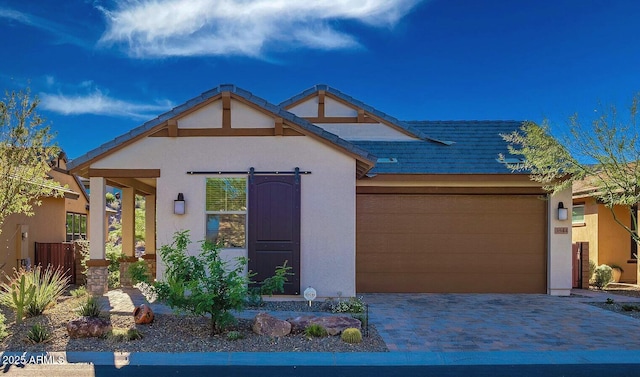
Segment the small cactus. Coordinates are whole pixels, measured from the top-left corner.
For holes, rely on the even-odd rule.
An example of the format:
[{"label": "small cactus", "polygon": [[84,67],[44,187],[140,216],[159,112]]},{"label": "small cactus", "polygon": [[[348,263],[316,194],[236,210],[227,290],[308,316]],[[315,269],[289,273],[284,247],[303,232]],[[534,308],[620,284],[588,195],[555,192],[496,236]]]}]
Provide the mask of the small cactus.
[{"label": "small cactus", "polygon": [[24,309],[30,304],[33,299],[35,292],[35,286],[31,283],[27,289],[26,284],[25,276],[26,275],[22,274],[20,280],[19,285],[14,281],[11,285],[13,302],[16,309],[16,323],[21,325],[24,314]]},{"label": "small cactus", "polygon": [[361,343],[362,341],[362,335],[359,329],[355,328],[348,328],[343,331],[341,335],[341,339],[346,342],[352,344]]}]

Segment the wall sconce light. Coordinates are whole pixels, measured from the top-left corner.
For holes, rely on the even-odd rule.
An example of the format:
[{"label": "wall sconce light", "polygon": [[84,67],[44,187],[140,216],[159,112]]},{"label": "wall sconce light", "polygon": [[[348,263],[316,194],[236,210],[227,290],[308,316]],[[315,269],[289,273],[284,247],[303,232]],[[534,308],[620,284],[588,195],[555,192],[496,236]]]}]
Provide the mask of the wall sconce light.
[{"label": "wall sconce light", "polygon": [[185,202],[183,193],[179,193],[177,198],[178,199],[174,201],[174,214],[180,215],[184,215],[185,213]]},{"label": "wall sconce light", "polygon": [[28,237],[28,232],[22,232],[21,237],[23,241],[27,239]]},{"label": "wall sconce light", "polygon": [[566,208],[564,208],[564,206],[563,202],[559,202],[558,205],[558,220],[562,220],[560,221],[567,220],[568,218],[568,209]]}]

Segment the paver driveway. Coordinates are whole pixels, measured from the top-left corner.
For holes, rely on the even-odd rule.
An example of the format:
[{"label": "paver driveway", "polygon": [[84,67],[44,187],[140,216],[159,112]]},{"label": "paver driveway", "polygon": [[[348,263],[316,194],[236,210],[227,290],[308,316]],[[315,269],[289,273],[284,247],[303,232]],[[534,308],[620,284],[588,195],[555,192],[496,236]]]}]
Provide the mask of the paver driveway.
[{"label": "paver driveway", "polygon": [[370,304],[370,320],[376,327],[391,351],[451,352],[470,351],[544,351],[615,350],[619,349],[640,350],[640,320],[593,306],[587,302],[604,302],[607,297],[615,297],[616,301],[639,301],[631,298],[601,294],[594,297],[554,297],[546,295],[520,294],[366,294],[363,299]]}]

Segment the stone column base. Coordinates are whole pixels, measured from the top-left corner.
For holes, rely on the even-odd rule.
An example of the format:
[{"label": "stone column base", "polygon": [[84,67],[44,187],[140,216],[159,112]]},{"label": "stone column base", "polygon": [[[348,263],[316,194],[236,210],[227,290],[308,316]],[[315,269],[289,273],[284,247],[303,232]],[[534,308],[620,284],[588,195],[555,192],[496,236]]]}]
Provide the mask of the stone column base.
[{"label": "stone column base", "polygon": [[109,261],[103,260],[90,260],[86,263],[88,268],[86,282],[86,287],[89,293],[93,295],[102,295],[108,292],[108,269]]},{"label": "stone column base", "polygon": [[147,264],[151,279],[152,283],[156,278],[156,273],[157,263],[156,254],[145,254],[141,257],[144,259]]}]

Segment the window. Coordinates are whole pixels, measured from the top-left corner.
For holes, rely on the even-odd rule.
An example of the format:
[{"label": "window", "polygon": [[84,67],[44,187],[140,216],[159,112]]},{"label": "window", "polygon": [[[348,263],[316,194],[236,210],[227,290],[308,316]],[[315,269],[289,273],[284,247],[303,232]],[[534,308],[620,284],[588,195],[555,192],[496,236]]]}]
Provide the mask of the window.
[{"label": "window", "polygon": [[67,212],[66,217],[66,242],[71,242],[78,239],[87,239],[87,214],[82,214]]},{"label": "window", "polygon": [[206,239],[215,243],[220,242],[224,248],[244,248],[246,243],[247,193],[246,178],[207,178],[206,183]]},{"label": "window", "polygon": [[572,208],[572,224],[575,225],[581,225],[585,224],[585,217],[584,219],[585,212],[585,208],[584,204],[574,204]]}]

